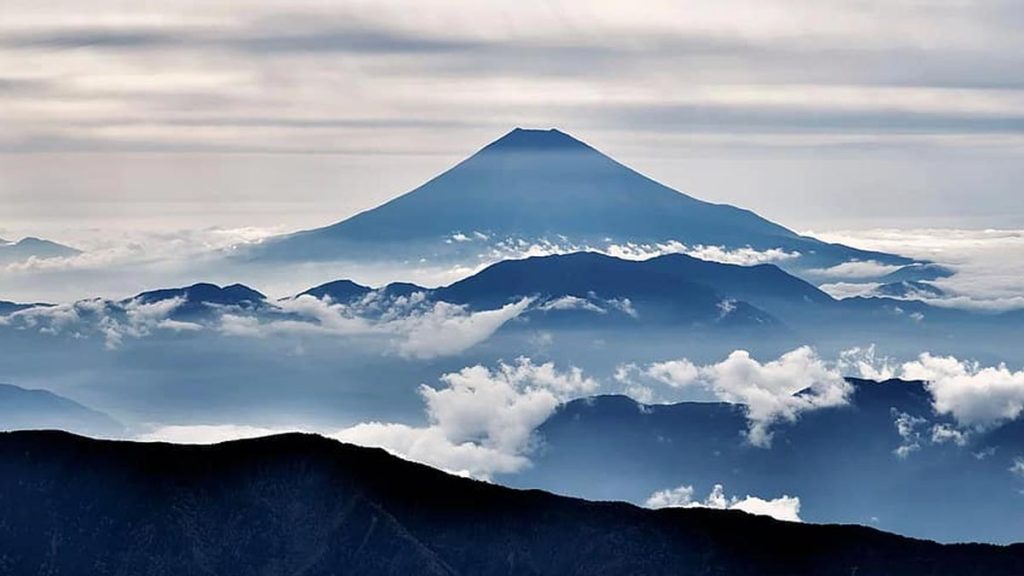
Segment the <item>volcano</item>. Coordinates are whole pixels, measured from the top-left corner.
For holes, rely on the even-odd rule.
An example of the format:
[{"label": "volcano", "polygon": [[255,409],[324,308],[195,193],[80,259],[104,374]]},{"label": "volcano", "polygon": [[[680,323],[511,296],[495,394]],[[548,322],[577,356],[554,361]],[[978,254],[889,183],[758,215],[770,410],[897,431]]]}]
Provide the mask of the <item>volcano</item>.
[{"label": "volcano", "polygon": [[892,265],[911,264],[912,260],[889,254],[864,251],[803,236],[745,209],[698,200],[655,181],[622,164],[585,143],[557,129],[539,130],[517,128],[423,185],[380,206],[329,226],[274,238],[256,248],[251,255],[257,258],[292,261],[357,260],[385,258],[406,260],[458,258],[477,254],[497,242],[545,240],[571,246],[598,247],[612,243],[652,243],[677,242],[690,246],[718,246],[728,249],[782,250],[800,255],[789,262],[796,268],[821,268],[852,260],[871,260]]}]

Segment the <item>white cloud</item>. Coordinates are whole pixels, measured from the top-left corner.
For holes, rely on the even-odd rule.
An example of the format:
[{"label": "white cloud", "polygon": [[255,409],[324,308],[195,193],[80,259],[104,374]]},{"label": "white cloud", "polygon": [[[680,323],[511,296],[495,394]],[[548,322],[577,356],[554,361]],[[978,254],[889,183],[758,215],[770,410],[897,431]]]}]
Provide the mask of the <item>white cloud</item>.
[{"label": "white cloud", "polygon": [[1012,466],[1008,469],[1013,475],[1020,478],[1024,478],[1024,457],[1017,456],[1013,460]]},{"label": "white cloud", "polygon": [[866,347],[856,347],[841,351],[839,355],[838,367],[845,375],[882,382],[894,378],[899,367],[893,365],[891,359],[878,355],[874,343]]},{"label": "white cloud", "polygon": [[145,442],[167,442],[183,444],[211,444],[240,439],[261,437],[288,432],[301,431],[294,428],[275,428],[228,424],[217,425],[169,425],[156,427],[146,432],[137,435],[135,439]]},{"label": "white cloud", "polygon": [[696,365],[686,359],[680,359],[651,364],[645,371],[646,375],[661,383],[677,388],[689,386],[697,382],[700,376],[700,371]]},{"label": "white cloud", "polygon": [[785,261],[800,257],[799,252],[788,252],[779,248],[758,250],[748,246],[734,249],[712,245],[688,245],[675,240],[654,243],[616,242],[607,239],[604,243],[576,243],[562,237],[554,240],[546,238],[527,239],[519,238],[508,238],[492,243],[488,248],[488,252],[483,255],[488,264],[501,260],[565,254],[577,252],[595,252],[622,259],[640,261],[671,254],[683,254],[704,260],[728,264],[751,265]]},{"label": "white cloud", "polygon": [[918,429],[927,423],[926,419],[892,409],[892,413],[895,418],[894,423],[898,434],[901,439],[901,444],[893,451],[899,458],[904,459],[914,452],[921,448],[921,435]]},{"label": "white cloud", "polygon": [[570,295],[547,301],[540,305],[539,309],[547,311],[550,310],[582,310],[602,314],[606,314],[607,310],[596,305],[586,299]]},{"label": "white cloud", "polygon": [[[937,298],[924,298],[928,303],[942,306],[995,311],[1024,308],[1024,230],[1006,229],[984,229],[928,228],[924,229],[874,229],[810,233],[822,240],[847,244],[859,248],[897,253],[919,259],[933,261],[957,271],[952,277],[935,280],[934,284],[948,295]],[[829,288],[821,287],[833,295],[843,291],[852,292],[854,288],[842,288],[831,284]],[[874,289],[875,286],[864,285],[861,289]]]},{"label": "white cloud", "polygon": [[697,245],[689,246],[678,241],[672,240],[660,243],[634,243],[610,244],[598,250],[611,256],[631,260],[644,260],[668,254],[683,254],[707,261],[748,266],[758,264],[785,261],[800,257],[799,252],[787,252],[779,248],[773,248],[765,250],[758,250],[748,246],[735,249],[729,249],[722,246],[706,245]]},{"label": "white cloud", "polygon": [[642,369],[632,365],[621,365],[616,373],[616,379],[627,387],[627,394],[640,396],[648,401],[655,396],[642,381],[647,380],[677,388],[696,386],[704,387],[722,401],[744,405],[749,423],[748,438],[754,446],[769,447],[772,439],[771,426],[780,421],[795,421],[801,413],[822,408],[840,406],[847,403],[851,388],[838,369],[822,360],[812,348],[805,346],[782,355],[779,359],[763,363],[751,357],[748,352],[741,350],[734,351],[721,363],[698,366],[686,359],[654,363]]},{"label": "white cloud", "polygon": [[931,430],[931,441],[936,444],[940,444],[951,443],[957,446],[964,446],[968,443],[969,433],[955,428],[947,424],[934,424]]},{"label": "white cloud", "polygon": [[[293,317],[275,318],[264,320],[252,315],[224,314],[220,320],[220,329],[223,333],[235,336],[262,337],[273,334],[294,334],[315,333],[339,336],[358,336],[381,335],[393,338],[395,350],[403,355],[422,359],[458,354],[484,341],[506,323],[524,312],[531,303],[531,299],[523,299],[494,310],[470,311],[466,307],[443,302],[427,302],[419,292],[408,298],[403,297],[381,304],[377,293],[371,293],[364,301],[351,306],[305,295],[277,303],[279,309]],[[361,316],[368,313],[376,314],[377,318]]]},{"label": "white cloud", "polygon": [[872,296],[881,283],[873,282],[858,283],[854,282],[836,282],[820,284],[818,288],[837,299]]},{"label": "white cloud", "polygon": [[901,377],[910,380],[924,380],[931,395],[936,412],[951,415],[964,427],[986,428],[1007,420],[1016,419],[1024,409],[1024,371],[1011,371],[1004,363],[994,367],[982,367],[978,363],[963,361],[951,356],[942,357],[924,353],[915,361],[904,363],[901,368]]},{"label": "white cloud", "polygon": [[437,302],[425,312],[396,320],[386,325],[388,330],[401,334],[403,339],[398,346],[402,354],[417,358],[428,358],[457,354],[487,339],[506,323],[524,312],[531,302],[527,297],[515,303],[507,304],[500,309],[475,312],[469,312],[463,307],[441,302]]},{"label": "white cloud", "polygon": [[901,268],[901,266],[884,264],[873,260],[852,260],[828,268],[809,270],[809,273],[831,278],[840,279],[847,279],[870,278],[881,276],[895,271]]},{"label": "white cloud", "polygon": [[332,434],[336,438],[363,445],[378,446],[404,457],[457,473],[485,478],[497,473],[516,472],[529,464],[528,455],[533,447],[533,431],[551,415],[561,402],[596,391],[597,383],[575,368],[559,372],[552,363],[535,364],[526,357],[512,364],[501,363],[494,371],[479,365],[442,376],[443,388],[420,386],[420,393],[425,402],[429,425],[425,427],[412,427],[398,424],[366,423]]},{"label": "white cloud", "polygon": [[645,503],[646,507],[655,509],[666,508],[704,508],[741,510],[751,514],[769,516],[779,520],[794,522],[802,522],[799,516],[800,506],[800,498],[786,495],[769,500],[749,495],[741,499],[737,497],[727,497],[722,484],[716,484],[706,499],[702,501],[693,501],[694,491],[691,485],[657,491],[650,496]]},{"label": "white cloud", "polygon": [[51,334],[67,334],[77,337],[82,337],[95,332],[103,336],[106,349],[117,349],[123,342],[125,337],[142,338],[157,330],[184,331],[194,331],[204,329],[200,324],[169,319],[169,315],[185,301],[179,297],[148,303],[133,300],[123,304],[101,299],[82,300],[74,303],[51,306],[38,306],[18,311],[0,319],[0,324],[19,326],[27,328],[38,328],[40,332]]}]

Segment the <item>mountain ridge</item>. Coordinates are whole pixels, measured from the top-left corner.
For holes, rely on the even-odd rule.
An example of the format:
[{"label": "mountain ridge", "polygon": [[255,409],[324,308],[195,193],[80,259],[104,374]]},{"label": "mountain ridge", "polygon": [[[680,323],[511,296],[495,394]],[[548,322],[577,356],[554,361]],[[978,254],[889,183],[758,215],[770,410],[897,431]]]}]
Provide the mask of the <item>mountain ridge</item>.
[{"label": "mountain ridge", "polygon": [[202,446],[96,441],[57,432],[0,433],[0,549],[8,570],[30,574],[45,566],[55,571],[90,565],[92,573],[201,574],[303,573],[312,576],[331,574],[441,574],[450,575],[692,573],[846,576],[883,574],[955,576],[1019,574],[1024,567],[1024,546],[949,545],[900,537],[864,527],[786,523],[737,511],[693,509],[644,510],[625,503],[584,501],[537,491],[520,491],[453,476],[390,456],[381,450],[355,447],[311,435],[291,434]]}]

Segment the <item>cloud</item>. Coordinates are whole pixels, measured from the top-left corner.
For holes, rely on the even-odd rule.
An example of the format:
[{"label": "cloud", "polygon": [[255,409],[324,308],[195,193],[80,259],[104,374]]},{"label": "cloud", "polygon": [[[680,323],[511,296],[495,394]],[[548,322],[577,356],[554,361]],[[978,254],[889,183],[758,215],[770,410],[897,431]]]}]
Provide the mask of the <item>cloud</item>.
[{"label": "cloud", "polygon": [[852,377],[857,377],[880,382],[895,378],[899,366],[894,364],[890,358],[879,355],[874,344],[864,347],[856,347],[840,351],[838,366],[843,373]]},{"label": "cloud", "polygon": [[[937,298],[922,294],[919,298],[933,305],[987,311],[1001,311],[1024,308],[1024,231],[1016,229],[925,228],[921,229],[874,229],[810,233],[825,241],[842,243],[864,249],[894,252],[915,258],[932,261],[956,271],[952,276],[931,282],[945,294]],[[834,283],[820,287],[836,297],[867,294],[876,289],[877,283]]]},{"label": "cloud", "polygon": [[597,314],[606,314],[611,310],[616,310],[636,319],[640,316],[629,298],[602,299],[592,292],[585,298],[570,295],[544,301],[536,308],[543,311],[557,311],[578,310],[590,312]]},{"label": "cloud", "polygon": [[702,501],[693,501],[694,490],[692,486],[685,486],[657,491],[646,500],[645,506],[652,509],[671,508],[703,508],[741,510],[751,514],[769,516],[778,520],[794,522],[802,522],[799,516],[800,506],[800,498],[786,495],[769,500],[749,495],[742,499],[735,497],[727,497],[722,484],[716,484],[706,499]]},{"label": "cloud", "polygon": [[794,422],[802,412],[845,405],[852,390],[837,368],[823,361],[812,348],[805,346],[782,355],[778,360],[763,363],[751,357],[748,352],[741,350],[734,351],[721,363],[698,366],[686,359],[654,363],[642,368],[632,365],[619,366],[615,378],[627,386],[627,393],[640,395],[649,401],[652,395],[650,387],[642,385],[644,379],[676,388],[699,386],[708,390],[722,401],[744,405],[749,425],[747,436],[752,445],[763,447],[770,446],[772,438],[771,425],[781,421]]},{"label": "cloud", "polygon": [[898,434],[902,441],[900,445],[892,452],[900,458],[905,460],[911,453],[920,449],[921,435],[918,428],[928,423],[926,419],[917,417],[898,411],[894,408],[890,410],[895,418],[894,423]]},{"label": "cloud", "polygon": [[437,302],[425,312],[394,321],[387,328],[402,334],[403,340],[399,345],[399,349],[402,354],[417,358],[428,358],[457,354],[487,339],[506,323],[524,312],[532,300],[527,297],[517,302],[508,304],[499,309],[475,312],[469,312],[464,307],[442,302]]},{"label": "cloud", "polygon": [[951,356],[934,356],[925,352],[917,360],[905,363],[901,367],[901,377],[912,380],[924,380],[933,400],[933,406],[937,413],[951,415],[963,426],[984,429],[1018,417],[1024,409],[1024,371],[1013,371],[1003,364],[993,367],[982,367],[978,363],[963,361]]},{"label": "cloud", "polygon": [[872,260],[851,260],[828,268],[809,270],[808,273],[829,278],[859,279],[860,278],[873,278],[885,275],[900,269],[902,266],[885,264]]},{"label": "cloud", "polygon": [[486,478],[494,474],[516,472],[529,464],[528,455],[534,447],[534,430],[548,418],[563,401],[595,391],[599,385],[576,368],[561,372],[552,363],[536,364],[525,357],[511,364],[502,363],[494,370],[478,365],[441,376],[442,388],[421,386],[419,392],[425,403],[429,426],[421,427],[383,423],[365,423],[331,434],[336,438],[358,444],[381,447],[401,456],[460,474]]},{"label": "cloud", "polygon": [[[924,352],[915,359],[901,364],[890,358],[878,355],[874,345],[865,348],[853,348],[840,353],[839,368],[854,376],[879,381],[897,378],[910,381],[923,381],[932,399],[932,407],[937,414],[953,416],[960,428],[944,423],[933,424],[930,430],[930,441],[935,444],[951,443],[958,446],[967,445],[972,429],[985,430],[1019,417],[1024,410],[1024,371],[1013,371],[1004,364],[983,367],[979,362],[962,360],[952,356],[937,356]],[[901,436],[909,442],[905,453],[913,450],[923,434],[913,429],[928,422],[902,413],[896,422]]]},{"label": "cloud", "polygon": [[874,295],[876,289],[883,284],[876,282],[864,282],[860,283],[854,282],[834,282],[821,284],[817,287],[834,298],[841,299],[855,297],[865,297]]},{"label": "cloud", "polygon": [[788,252],[779,248],[774,248],[763,250],[758,250],[748,246],[735,249],[728,249],[722,246],[697,245],[689,246],[675,240],[661,243],[637,243],[611,244],[604,248],[604,253],[615,257],[632,260],[644,260],[659,256],[671,254],[683,254],[704,260],[729,264],[734,264],[747,266],[766,263],[779,262],[794,259],[801,255],[797,252]]},{"label": "cloud", "polygon": [[672,254],[683,254],[704,260],[729,264],[750,265],[784,261],[799,258],[799,252],[788,252],[780,248],[758,250],[748,246],[734,249],[712,245],[688,245],[676,240],[648,243],[627,242],[619,243],[609,239],[604,242],[577,243],[564,237],[546,238],[519,238],[511,237],[493,240],[489,237],[475,239],[485,242],[486,250],[481,256],[487,264],[502,260],[565,254],[577,252],[595,252],[622,259],[639,261]]},{"label": "cloud", "polygon": [[328,296],[321,300],[308,294],[276,303],[283,315],[266,318],[249,314],[224,314],[220,319],[219,329],[226,335],[249,337],[264,337],[277,334],[319,334],[344,337],[383,336],[392,340],[395,351],[404,356],[421,359],[456,355],[486,340],[505,324],[523,313],[533,301],[529,297],[494,310],[470,311],[466,306],[427,301],[423,293],[416,293],[410,298],[403,297],[381,300],[379,293],[372,293],[362,301],[352,304],[333,303]]},{"label": "cloud", "polygon": [[136,440],[146,442],[167,442],[183,444],[213,444],[233,440],[252,438],[297,431],[305,431],[292,428],[276,428],[229,424],[219,424],[215,425],[173,425],[159,426],[136,435]]},{"label": "cloud", "polygon": [[1018,457],[1013,458],[1013,463],[1009,470],[1016,477],[1024,479],[1024,457]]},{"label": "cloud", "polygon": [[202,330],[203,326],[197,323],[175,320],[168,317],[185,301],[180,297],[146,303],[136,300],[120,303],[102,299],[84,300],[68,304],[36,306],[15,312],[0,319],[0,324],[22,328],[38,329],[42,333],[56,335],[64,334],[77,338],[84,338],[93,333],[101,335],[108,350],[114,350],[120,347],[126,337],[139,338],[146,337],[158,330],[164,330],[177,332]]}]

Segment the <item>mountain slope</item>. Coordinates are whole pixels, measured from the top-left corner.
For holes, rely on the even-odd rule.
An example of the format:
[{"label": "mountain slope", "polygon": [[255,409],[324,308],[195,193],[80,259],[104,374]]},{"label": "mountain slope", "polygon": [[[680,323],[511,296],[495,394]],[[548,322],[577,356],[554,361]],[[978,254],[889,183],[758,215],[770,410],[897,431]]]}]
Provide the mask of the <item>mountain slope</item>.
[{"label": "mountain slope", "polygon": [[10,242],[0,241],[0,264],[4,264],[22,261],[32,258],[44,259],[73,256],[81,254],[80,250],[51,241],[32,237],[27,237],[17,242]]},{"label": "mountain slope", "polygon": [[716,303],[725,298],[756,304],[778,302],[829,304],[833,299],[815,287],[785,272],[773,265],[741,266],[706,261],[680,254],[667,255],[641,261],[620,259],[596,253],[577,253],[506,261],[495,264],[468,278],[433,292],[437,298],[454,303],[484,303],[488,305],[503,304],[512,297],[536,294],[586,296],[592,291],[604,297],[646,298],[673,301],[691,301],[702,295],[712,294]]},{"label": "mountain slope", "polygon": [[253,257],[289,260],[372,259],[384,256],[403,259],[476,255],[480,246],[467,235],[498,242],[507,238],[561,238],[577,243],[677,241],[692,245],[710,245],[738,248],[749,246],[763,250],[779,248],[800,252],[798,267],[828,266],[852,259],[870,259],[893,264],[910,264],[911,260],[887,254],[861,251],[804,237],[751,212],[728,205],[713,204],[687,196],[646,177],[559,130],[514,130],[454,167],[405,195],[334,225],[272,239],[250,253]]},{"label": "mountain slope", "polygon": [[165,289],[143,292],[121,303],[124,304],[133,303],[147,305],[177,299],[181,302],[172,312],[172,317],[185,318],[204,315],[213,308],[228,306],[251,310],[258,310],[266,305],[266,296],[259,292],[241,284],[235,284],[222,287],[214,284],[206,283],[199,283],[186,287]]},{"label": "mountain slope", "polygon": [[76,573],[87,567],[91,574],[305,574],[425,574],[429,575],[596,574],[860,575],[1010,575],[1024,571],[1024,546],[942,545],[903,538],[860,527],[789,524],[733,511],[691,510],[648,511],[624,504],[586,502],[534,491],[522,492],[456,477],[396,459],[378,450],[357,448],[317,437],[294,434],[208,446],[97,442],[60,433],[14,433],[0,435],[0,556],[6,573]]},{"label": "mountain slope", "polygon": [[119,436],[124,433],[124,427],[108,415],[91,409],[71,400],[45,390],[27,389],[8,384],[0,384],[0,430],[39,429],[58,428],[78,433],[100,436]]}]

